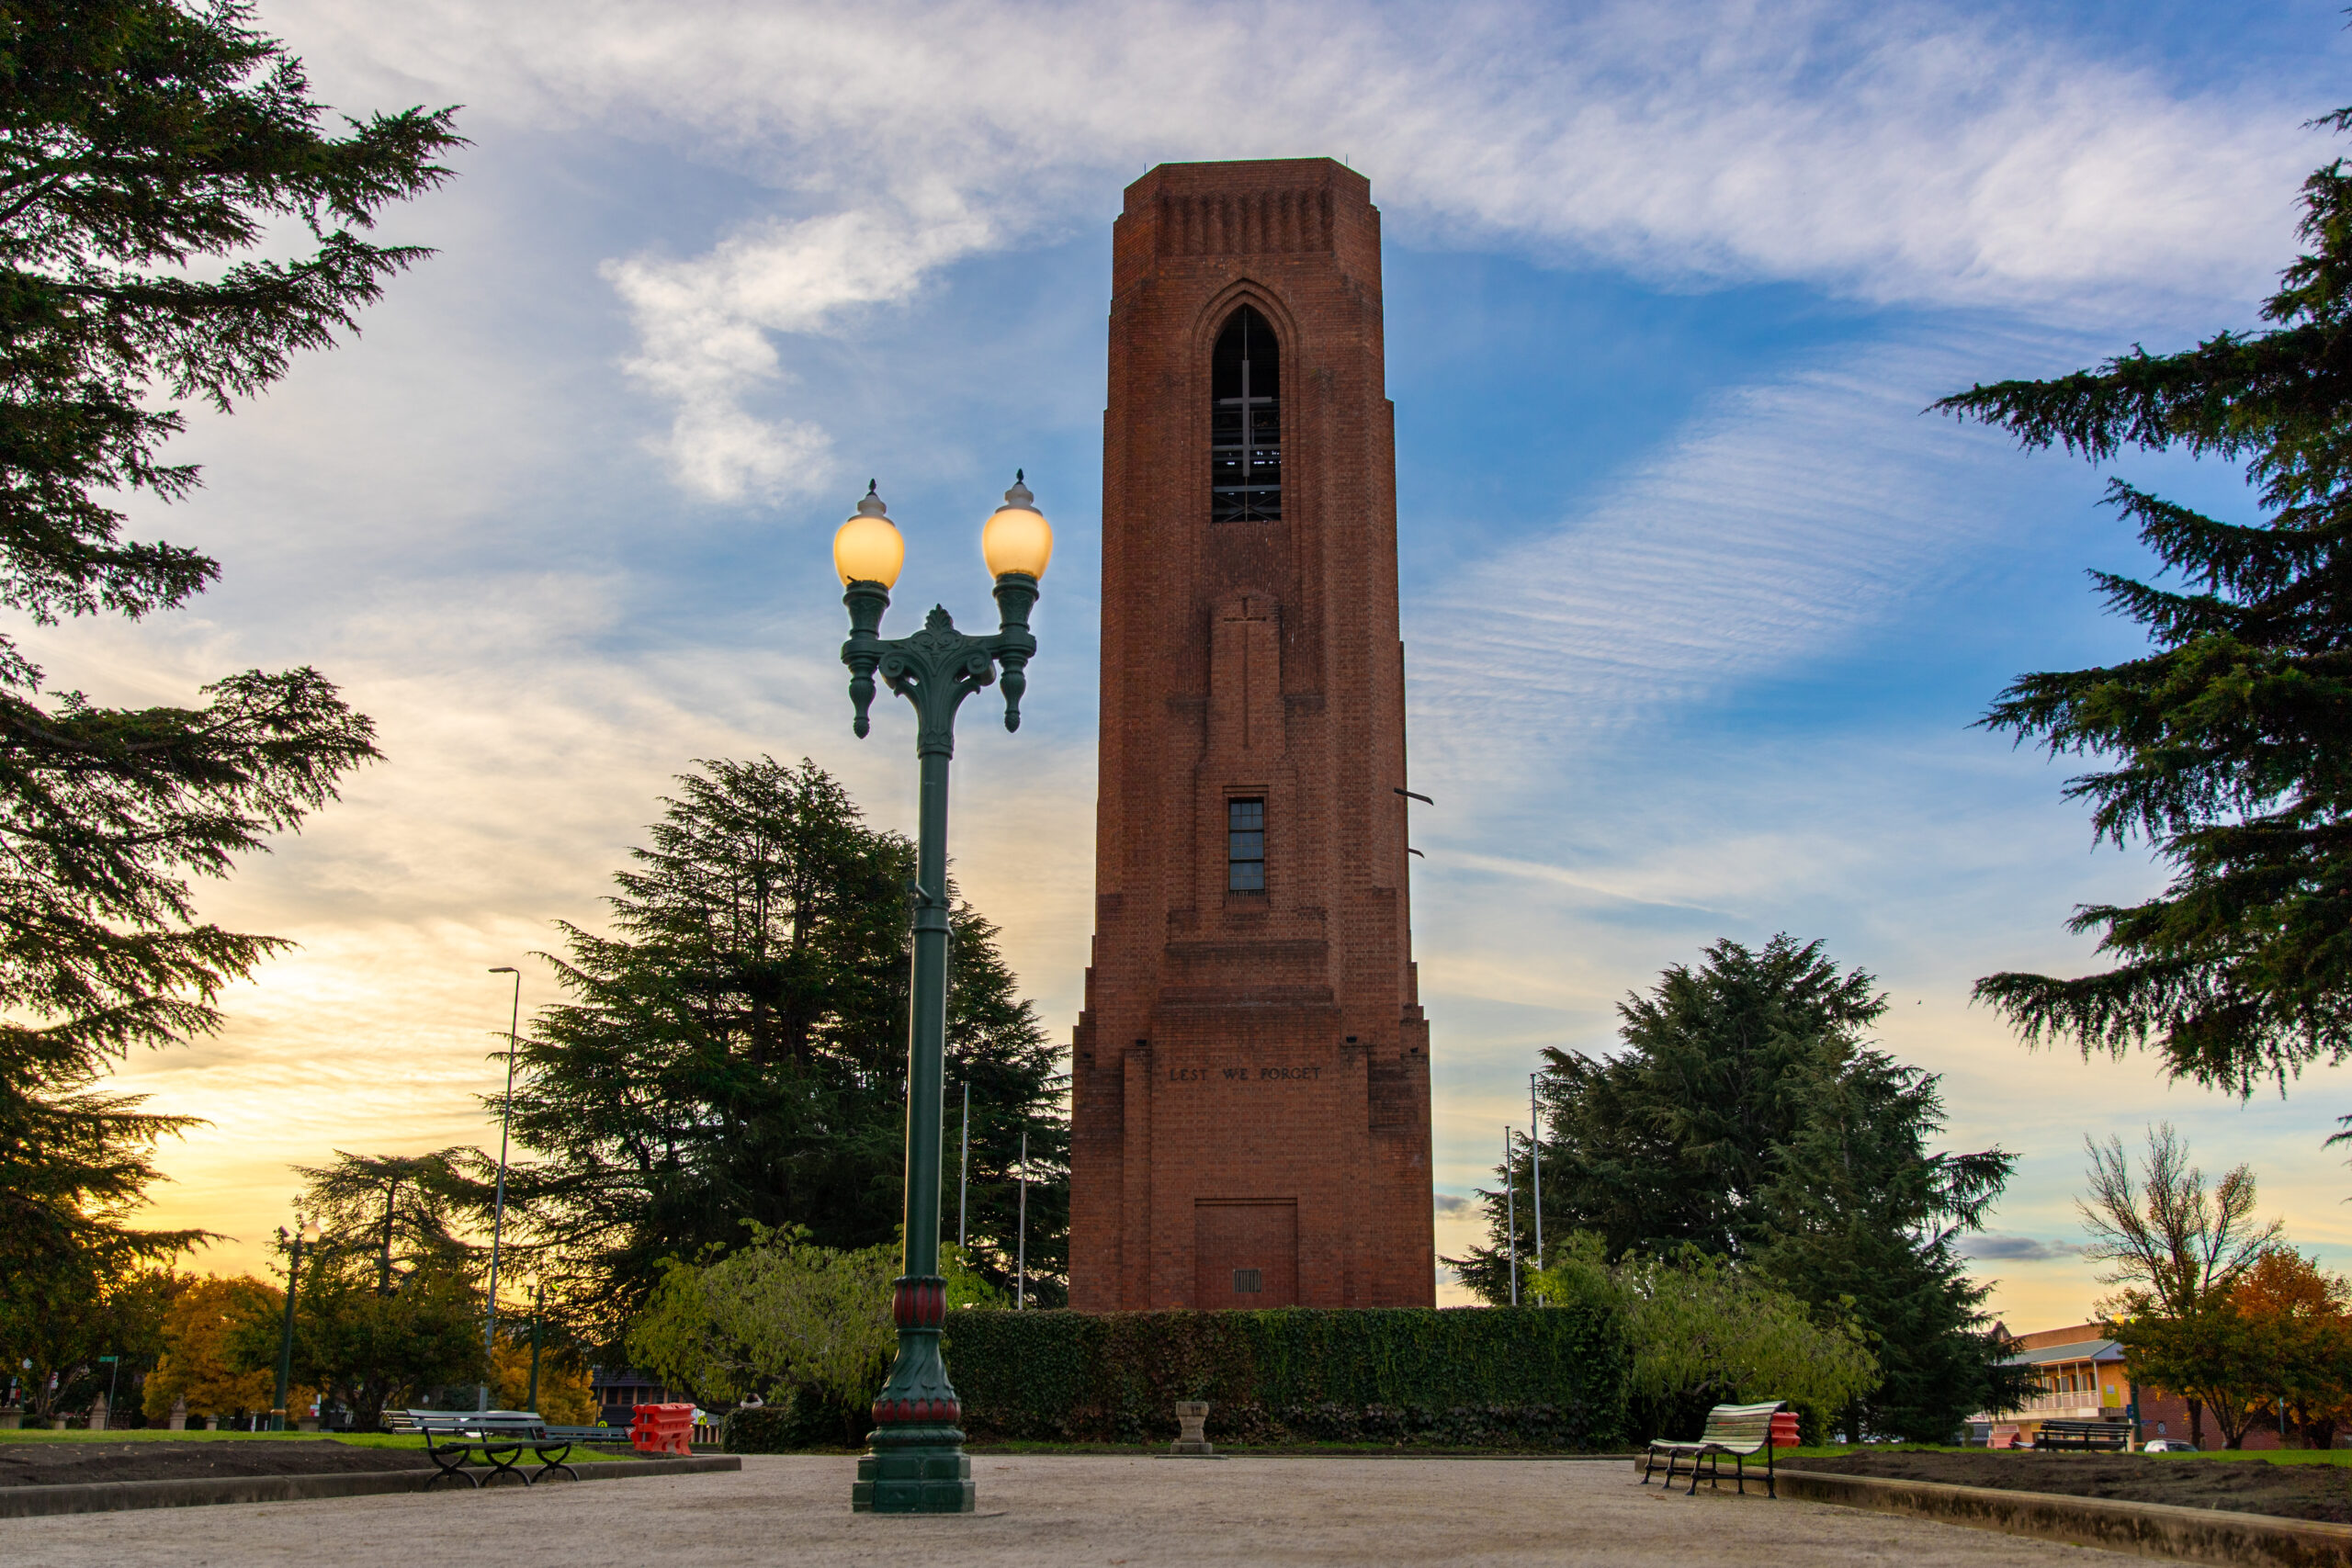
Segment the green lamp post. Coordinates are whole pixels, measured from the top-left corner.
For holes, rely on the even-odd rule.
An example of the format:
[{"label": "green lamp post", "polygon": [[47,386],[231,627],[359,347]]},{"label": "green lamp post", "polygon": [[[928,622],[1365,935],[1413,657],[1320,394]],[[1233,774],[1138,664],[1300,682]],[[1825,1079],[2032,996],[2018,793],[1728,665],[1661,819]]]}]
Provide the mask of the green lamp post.
[{"label": "green lamp post", "polygon": [[322,1234],[315,1220],[305,1223],[297,1213],[295,1230],[290,1236],[281,1226],[277,1233],[278,1239],[288,1250],[289,1261],[280,1350],[277,1370],[274,1406],[270,1414],[270,1431],[285,1431],[289,1392],[296,1295],[303,1245],[318,1243]]},{"label": "green lamp post", "polygon": [[834,558],[852,627],[840,657],[849,669],[854,734],[866,736],[876,676],[915,706],[920,778],[917,881],[914,889],[902,1274],[894,1283],[892,1309],[899,1338],[896,1360],[873,1407],[875,1427],[854,1488],[853,1508],[865,1513],[971,1513],[976,1504],[956,1398],[939,1350],[946,1287],[938,1267],[941,1210],[944,1027],[950,927],[944,873],[949,773],[955,716],[964,698],[1002,678],[1007,730],[1018,730],[1026,665],[1036,647],[1027,621],[1053,547],[1050,528],[1019,476],[983,528],[982,548],[1001,616],[998,634],[976,637],[958,633],[943,606],[932,609],[922,631],[888,641],[878,631],[905,555],[904,542],[873,485],[834,539]]}]

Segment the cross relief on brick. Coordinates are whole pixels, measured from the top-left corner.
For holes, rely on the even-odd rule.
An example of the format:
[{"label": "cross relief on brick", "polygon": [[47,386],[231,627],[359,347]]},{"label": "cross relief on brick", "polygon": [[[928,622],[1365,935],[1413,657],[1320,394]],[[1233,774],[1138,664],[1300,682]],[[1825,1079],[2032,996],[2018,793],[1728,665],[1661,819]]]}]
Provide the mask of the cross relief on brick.
[{"label": "cross relief on brick", "polygon": [[1283,750],[1283,736],[1278,603],[1269,594],[1246,594],[1228,600],[1217,610],[1212,644],[1210,754],[1241,753],[1261,757]]}]

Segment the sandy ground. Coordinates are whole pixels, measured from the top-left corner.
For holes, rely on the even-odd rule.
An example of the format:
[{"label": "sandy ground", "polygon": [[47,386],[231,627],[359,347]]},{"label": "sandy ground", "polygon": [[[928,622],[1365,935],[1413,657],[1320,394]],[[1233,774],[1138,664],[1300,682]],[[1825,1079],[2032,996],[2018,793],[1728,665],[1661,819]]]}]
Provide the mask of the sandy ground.
[{"label": "sandy ground", "polygon": [[960,1568],[1153,1568],[1165,1564],[1900,1564],[1902,1568],[2115,1562],[2113,1555],[1980,1530],[1724,1490],[1690,1497],[1638,1485],[1625,1462],[1247,1458],[1225,1461],[1051,1456],[976,1458],[980,1517],[916,1518],[856,1516],[848,1507],[854,1461],[844,1458],[747,1457],[742,1472],[322,1501],[0,1519],[0,1564],[118,1568],[122,1563],[306,1568],[363,1541],[369,1561],[602,1567],[943,1563]]}]

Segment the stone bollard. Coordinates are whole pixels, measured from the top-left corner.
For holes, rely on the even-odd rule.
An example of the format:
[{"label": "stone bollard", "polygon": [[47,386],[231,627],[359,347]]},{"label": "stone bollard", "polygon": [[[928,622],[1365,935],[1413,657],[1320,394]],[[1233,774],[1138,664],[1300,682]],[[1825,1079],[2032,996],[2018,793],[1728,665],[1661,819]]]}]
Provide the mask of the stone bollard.
[{"label": "stone bollard", "polygon": [[1180,1427],[1180,1436],[1170,1450],[1172,1455],[1193,1457],[1215,1457],[1215,1449],[1204,1438],[1204,1424],[1210,1406],[1206,1401],[1179,1401],[1174,1406]]},{"label": "stone bollard", "polygon": [[220,1417],[217,1414],[208,1415],[204,1417],[204,1429],[208,1431],[216,1431],[220,1429]]},{"label": "stone bollard", "polygon": [[0,1407],[0,1430],[13,1430],[21,1429],[22,1415],[21,1407],[16,1406]]},{"label": "stone bollard", "polygon": [[188,1412],[185,1396],[175,1398],[168,1414],[167,1426],[169,1430],[183,1431],[187,1429]]},{"label": "stone bollard", "polygon": [[95,1398],[87,1418],[88,1428],[92,1430],[105,1430],[110,1427],[110,1411],[107,1396],[101,1392]]},{"label": "stone bollard", "polygon": [[62,1431],[69,1428],[69,1418],[65,1415],[60,1414],[52,1416],[51,1426],[52,1430]]}]

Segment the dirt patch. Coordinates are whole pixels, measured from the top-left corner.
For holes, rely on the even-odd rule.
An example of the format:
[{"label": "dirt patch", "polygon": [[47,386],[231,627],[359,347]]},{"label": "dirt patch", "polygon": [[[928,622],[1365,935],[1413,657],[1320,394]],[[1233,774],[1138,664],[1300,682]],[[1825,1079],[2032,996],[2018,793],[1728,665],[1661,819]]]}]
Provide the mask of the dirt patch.
[{"label": "dirt patch", "polygon": [[1783,1459],[1781,1468],[2255,1513],[2300,1519],[2352,1524],[2352,1475],[2346,1468],[2325,1463],[2279,1464],[2258,1459],[2229,1460],[2128,1454],[1895,1452]]},{"label": "dirt patch", "polygon": [[117,1443],[49,1442],[0,1444],[0,1487],[143,1480],[335,1473],[434,1468],[423,1450],[350,1446],[333,1440],[138,1440]]}]

